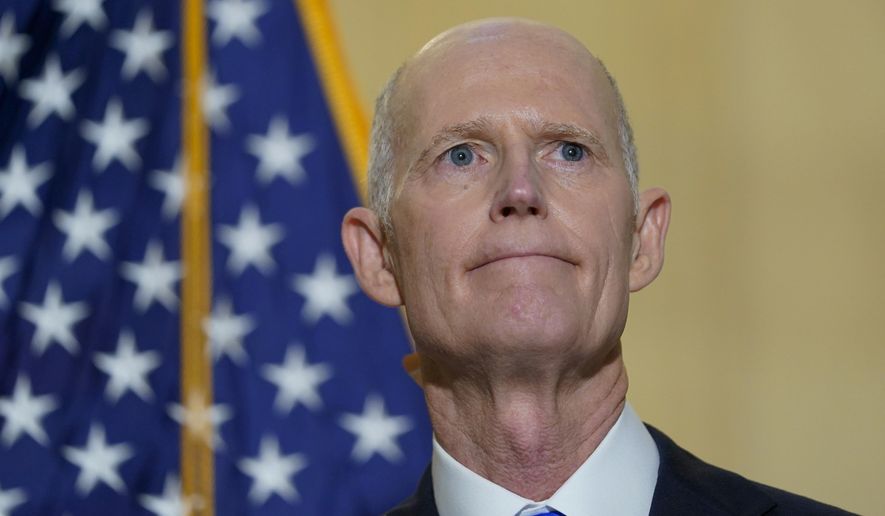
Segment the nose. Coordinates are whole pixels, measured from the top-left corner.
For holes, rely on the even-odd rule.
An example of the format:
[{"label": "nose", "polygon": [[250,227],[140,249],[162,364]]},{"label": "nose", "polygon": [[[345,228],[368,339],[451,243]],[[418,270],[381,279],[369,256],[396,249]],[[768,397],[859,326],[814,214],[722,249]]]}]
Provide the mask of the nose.
[{"label": "nose", "polygon": [[500,179],[491,208],[490,217],[495,222],[501,222],[509,218],[518,218],[532,217],[547,218],[547,202],[543,191],[539,172],[530,159],[505,160],[499,173]]}]

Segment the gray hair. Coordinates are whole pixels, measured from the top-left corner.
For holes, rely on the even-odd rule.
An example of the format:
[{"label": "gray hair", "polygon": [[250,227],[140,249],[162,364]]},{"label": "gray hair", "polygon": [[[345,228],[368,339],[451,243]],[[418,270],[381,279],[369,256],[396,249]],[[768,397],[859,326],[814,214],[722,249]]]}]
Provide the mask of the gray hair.
[{"label": "gray hair", "polygon": [[[394,191],[395,162],[394,148],[398,147],[398,139],[402,137],[399,127],[394,98],[403,72],[408,64],[408,60],[394,72],[376,100],[374,117],[371,130],[368,169],[368,205],[378,216],[386,238],[394,236],[390,214]],[[601,60],[597,60],[605,74],[614,93],[617,111],[619,143],[624,166],[632,192],[634,217],[638,212],[639,203],[638,194],[638,180],[639,170],[637,152],[632,129],[624,102],[616,82]]]}]

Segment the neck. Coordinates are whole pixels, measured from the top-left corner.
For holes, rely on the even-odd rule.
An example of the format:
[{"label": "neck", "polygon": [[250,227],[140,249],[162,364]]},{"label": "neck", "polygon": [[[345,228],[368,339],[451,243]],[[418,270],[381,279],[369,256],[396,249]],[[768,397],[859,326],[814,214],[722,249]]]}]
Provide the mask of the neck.
[{"label": "neck", "polygon": [[618,343],[599,366],[579,375],[559,374],[539,375],[528,381],[511,375],[475,377],[453,374],[458,368],[446,368],[435,362],[422,363],[425,393],[436,438],[447,452],[460,463],[485,478],[525,498],[537,501],[549,498],[594,451],[620,416],[624,405],[628,381]]}]

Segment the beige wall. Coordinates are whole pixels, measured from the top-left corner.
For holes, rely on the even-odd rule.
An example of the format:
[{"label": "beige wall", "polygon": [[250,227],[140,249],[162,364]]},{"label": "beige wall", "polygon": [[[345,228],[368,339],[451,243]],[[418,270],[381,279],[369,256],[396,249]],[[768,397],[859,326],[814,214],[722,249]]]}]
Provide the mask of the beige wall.
[{"label": "beige wall", "polygon": [[662,185],[671,192],[674,205],[665,271],[652,287],[634,296],[624,341],[631,380],[630,397],[642,416],[703,458],[753,478],[867,514],[885,514],[885,221],[885,119],[885,3],[880,0],[837,2],[779,1],[553,2],[452,0],[444,2],[335,0],[332,6],[360,96],[368,112],[373,98],[395,67],[435,33],[464,20],[495,15],[518,15],[554,23],[571,32],[603,58],[620,83],[636,129],[644,186]]}]

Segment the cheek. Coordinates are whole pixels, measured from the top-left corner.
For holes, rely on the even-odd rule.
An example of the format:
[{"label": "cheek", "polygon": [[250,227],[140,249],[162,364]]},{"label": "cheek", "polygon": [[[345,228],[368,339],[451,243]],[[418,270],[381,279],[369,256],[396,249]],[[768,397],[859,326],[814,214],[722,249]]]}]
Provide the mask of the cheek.
[{"label": "cheek", "polygon": [[[629,259],[632,223],[632,207],[628,204],[626,208],[620,192],[614,193],[602,188],[594,192],[568,198],[564,204],[555,207],[556,215],[562,219],[573,248],[577,249],[582,259],[581,266],[584,270],[579,279],[579,288],[590,295],[587,299],[593,306],[587,308],[597,312],[599,317],[611,316],[610,309],[620,311],[627,295],[625,287],[629,272]],[[628,191],[625,198],[630,199]]]},{"label": "cheek", "polygon": [[399,240],[397,258],[401,288],[403,288],[407,304],[412,304],[416,309],[418,305],[436,304],[432,301],[441,290],[445,282],[446,271],[453,258],[452,250],[457,242],[452,242],[451,229],[447,224],[440,223],[441,218],[435,216],[432,210],[403,210],[400,226],[404,230],[398,233]]},{"label": "cheek", "polygon": [[401,267],[399,280],[407,310],[412,314],[411,319],[434,326],[441,325],[448,327],[461,308],[470,305],[471,291],[465,279],[467,261],[477,246],[481,218],[464,206],[455,206],[450,202],[425,203],[417,210],[414,203],[409,210],[402,210],[401,225],[404,229],[400,255]]},{"label": "cheek", "polygon": [[577,200],[579,216],[570,222],[577,232],[581,233],[584,240],[589,243],[596,253],[606,255],[611,267],[623,268],[627,266],[631,249],[634,221],[632,203],[632,196],[625,178],[618,180],[613,178],[606,181],[590,195]]},{"label": "cheek", "polygon": [[629,277],[632,228],[632,205],[620,199],[607,198],[606,218],[602,219],[605,223],[600,229],[606,236],[607,245],[604,251],[606,256],[605,287],[602,291],[599,306],[600,331],[605,331],[609,334],[600,337],[604,340],[621,335],[625,325],[629,300]]}]

